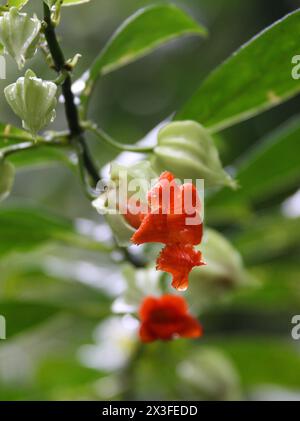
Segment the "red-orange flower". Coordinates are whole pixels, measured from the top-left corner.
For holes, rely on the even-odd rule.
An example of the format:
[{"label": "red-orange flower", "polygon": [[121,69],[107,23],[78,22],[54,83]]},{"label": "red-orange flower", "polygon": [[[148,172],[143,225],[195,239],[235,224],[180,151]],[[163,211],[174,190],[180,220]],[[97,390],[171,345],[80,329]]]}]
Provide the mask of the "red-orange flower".
[{"label": "red-orange flower", "polygon": [[203,226],[200,215],[201,205],[197,190],[193,184],[187,183],[180,186],[176,183],[173,175],[169,172],[165,172],[161,174],[157,183],[148,193],[148,213],[144,215],[140,214],[134,215],[128,206],[127,221],[137,230],[132,237],[132,242],[138,245],[151,242],[159,242],[166,245],[160,254],[157,260],[157,269],[165,271],[173,275],[173,280],[172,285],[179,290],[185,290],[188,285],[188,276],[193,267],[205,264],[201,260],[201,254],[192,247],[200,243],[203,235]]},{"label": "red-orange flower", "polygon": [[201,336],[203,332],[201,325],[197,320],[189,314],[187,304],[184,298],[182,297],[171,295],[164,295],[160,298],[150,297],[146,297],[142,303],[140,309],[139,314],[141,322],[140,332],[139,332],[141,340],[146,343],[156,340],[170,340],[177,337],[194,338]]},{"label": "red-orange flower", "polygon": [[186,183],[179,187],[176,183],[174,177],[170,172],[163,172],[159,178],[158,182],[148,194],[148,212],[144,217],[138,229],[132,237],[132,241],[136,244],[141,244],[151,242],[160,242],[166,244],[174,243],[189,244],[195,245],[200,243],[202,238],[202,225],[200,215],[200,200],[196,188],[190,183]]}]

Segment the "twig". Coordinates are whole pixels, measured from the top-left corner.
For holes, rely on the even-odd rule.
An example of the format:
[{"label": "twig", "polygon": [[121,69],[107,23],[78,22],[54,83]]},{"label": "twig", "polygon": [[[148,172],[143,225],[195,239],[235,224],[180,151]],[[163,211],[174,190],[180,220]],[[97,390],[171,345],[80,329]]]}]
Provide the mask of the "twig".
[{"label": "twig", "polygon": [[[72,83],[71,77],[68,71],[62,86],[62,91],[65,102],[65,108],[66,116],[70,132],[70,138],[76,147],[77,153],[81,155],[86,168],[95,186],[99,179],[98,171],[93,162],[88,149],[83,135],[83,131],[80,125],[77,107],[76,107],[73,94],[71,89]],[[59,74],[68,70],[63,52],[58,42],[55,31],[55,28],[51,20],[51,13],[49,8],[45,2],[43,2],[44,10],[44,33],[55,68],[55,69]]]},{"label": "twig", "polygon": [[[42,138],[38,138],[38,141],[32,142],[34,141],[26,141],[8,146],[1,149],[0,154],[0,158],[5,158],[15,153],[31,149],[34,149],[41,146],[69,146],[65,143],[63,143],[59,141],[47,141]],[[28,138],[24,137],[24,140],[28,140]]]},{"label": "twig", "polygon": [[145,146],[146,147],[141,146],[137,146],[133,145],[123,144],[119,142],[114,139],[102,129],[98,127],[94,123],[90,122],[86,122],[82,124],[84,128],[94,133],[97,137],[101,139],[107,144],[118,150],[123,151],[127,151],[141,153],[148,153],[153,151],[153,147]]}]

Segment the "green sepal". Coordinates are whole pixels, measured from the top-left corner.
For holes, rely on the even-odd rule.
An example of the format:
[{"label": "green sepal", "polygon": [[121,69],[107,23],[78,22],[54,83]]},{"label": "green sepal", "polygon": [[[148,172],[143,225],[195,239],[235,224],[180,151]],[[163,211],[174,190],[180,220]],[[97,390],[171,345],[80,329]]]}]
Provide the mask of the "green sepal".
[{"label": "green sepal", "polygon": [[194,181],[198,179],[204,179],[206,187],[224,186],[235,187],[235,182],[223,168],[220,160],[218,151],[211,136],[205,128],[199,124],[193,121],[181,121],[179,122],[172,122],[161,129],[158,135],[158,142],[153,154],[152,161],[153,168],[159,173],[166,170],[170,171],[178,178],[182,180],[187,179],[191,179]]}]

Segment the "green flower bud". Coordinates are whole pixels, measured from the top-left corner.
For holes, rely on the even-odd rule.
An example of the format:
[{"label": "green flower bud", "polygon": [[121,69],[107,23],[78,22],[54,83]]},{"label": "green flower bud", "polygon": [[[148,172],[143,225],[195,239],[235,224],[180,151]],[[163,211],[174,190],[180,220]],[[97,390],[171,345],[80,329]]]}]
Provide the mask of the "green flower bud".
[{"label": "green flower bud", "polygon": [[126,219],[124,215],[127,213],[128,205],[128,200],[137,194],[141,203],[147,203],[147,196],[150,180],[157,177],[151,168],[150,163],[146,161],[143,161],[128,167],[121,165],[116,162],[111,162],[110,175],[110,179],[105,181],[105,183],[100,182],[98,186],[101,191],[100,196],[92,203],[98,212],[103,215],[112,230],[117,241],[120,246],[126,246],[130,244],[130,240],[135,230]]},{"label": "green flower bud", "polygon": [[5,13],[0,18],[0,42],[4,45],[5,49],[16,61],[20,70],[24,66],[26,59],[32,58],[35,53],[39,39],[39,35],[41,27],[41,24],[37,17],[30,18],[26,13],[20,13],[16,7],[11,7],[9,11]]},{"label": "green flower bud", "polygon": [[1,159],[1,156],[0,158],[0,201],[4,200],[9,194],[13,186],[14,181],[15,171],[14,166],[9,162],[5,160]]},{"label": "green flower bud", "polygon": [[56,116],[55,109],[57,103],[55,95],[56,95],[57,87],[53,82],[47,81],[37,78],[33,71],[27,70],[25,77],[21,77],[14,83],[6,87],[4,91],[5,96],[8,103],[14,112],[22,119],[23,127],[35,136],[40,130],[54,120],[55,116]]},{"label": "green flower bud", "polygon": [[219,299],[227,298],[228,293],[240,287],[248,286],[252,284],[253,280],[245,268],[241,257],[237,250],[231,244],[226,238],[219,233],[211,229],[206,228],[204,237],[201,248],[206,266],[197,267],[191,272],[190,276],[189,301],[194,308],[199,311]]},{"label": "green flower bud", "polygon": [[193,121],[182,121],[180,122],[174,122],[167,125],[161,129],[158,135],[158,143],[154,150],[154,155],[152,161],[153,167],[158,173],[167,170],[173,173],[177,178],[184,179],[204,179],[206,187],[225,186],[235,187],[235,183],[227,173],[223,170],[217,149],[212,138],[204,127]]},{"label": "green flower bud", "polygon": [[122,214],[116,214],[107,214],[104,216],[105,220],[110,227],[113,234],[116,240],[118,245],[121,247],[125,247],[129,245],[130,245],[130,239],[136,230],[128,224]]}]

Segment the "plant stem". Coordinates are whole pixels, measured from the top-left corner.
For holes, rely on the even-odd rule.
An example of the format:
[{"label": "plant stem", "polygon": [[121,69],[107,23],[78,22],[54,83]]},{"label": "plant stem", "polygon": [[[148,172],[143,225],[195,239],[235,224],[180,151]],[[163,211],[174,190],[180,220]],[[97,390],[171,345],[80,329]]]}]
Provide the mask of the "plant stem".
[{"label": "plant stem", "polygon": [[120,251],[123,252],[124,257],[126,261],[130,263],[136,268],[144,268],[146,264],[146,262],[142,259],[136,256],[127,248],[119,247]]},{"label": "plant stem", "polygon": [[[76,146],[77,153],[82,156],[85,167],[89,174],[95,186],[98,181],[99,175],[91,157],[84,138],[82,129],[80,125],[77,107],[76,107],[73,94],[71,89],[72,83],[70,74],[68,72],[62,85],[62,92],[64,97],[66,117],[70,131],[70,138]],[[45,36],[54,65],[57,73],[65,72],[67,69],[65,57],[56,37],[55,28],[51,20],[51,13],[49,8],[45,2],[43,2],[44,8],[44,16],[45,26],[44,30]]]},{"label": "plant stem", "polygon": [[121,382],[123,390],[122,396],[123,400],[135,400],[136,381],[137,365],[142,356],[145,350],[145,347],[143,343],[139,342],[136,346],[136,348],[133,352],[126,366],[121,373]]},{"label": "plant stem", "polygon": [[[32,142],[35,146],[40,143],[50,145],[51,147],[51,143],[55,146],[61,145],[62,146],[67,146],[67,144],[66,140],[69,136],[69,132],[67,131],[63,131],[61,132],[51,132],[51,135],[48,136],[46,132],[45,137],[39,136],[36,137],[35,140],[31,137],[29,136],[11,133],[7,134],[3,133],[4,132],[0,133],[0,139],[7,140],[19,141],[24,142]],[[60,141],[57,139],[61,139]]]},{"label": "plant stem", "polygon": [[107,144],[120,151],[127,151],[141,153],[148,153],[153,151],[153,147],[145,146],[146,147],[141,146],[137,146],[133,145],[123,144],[119,142],[114,139],[102,129],[96,126],[96,124],[89,122],[85,122],[84,124],[83,122],[83,127],[92,132],[99,138],[101,139]]},{"label": "plant stem", "polygon": [[42,146],[67,146],[67,144],[59,141],[47,141],[42,138],[37,138],[39,139],[35,142],[31,141],[28,141],[28,138],[24,137],[24,140],[27,140],[21,143],[14,144],[3,148],[0,151],[0,156],[4,158],[5,158],[15,153],[16,153],[27,150],[36,148]]},{"label": "plant stem", "polygon": [[[33,143],[33,139],[29,136],[14,134],[9,133],[11,134],[0,133],[0,139],[8,140],[21,141],[25,141],[23,142],[30,141]],[[43,138],[41,137],[37,137],[37,139],[36,139],[38,142],[43,140]]]}]

